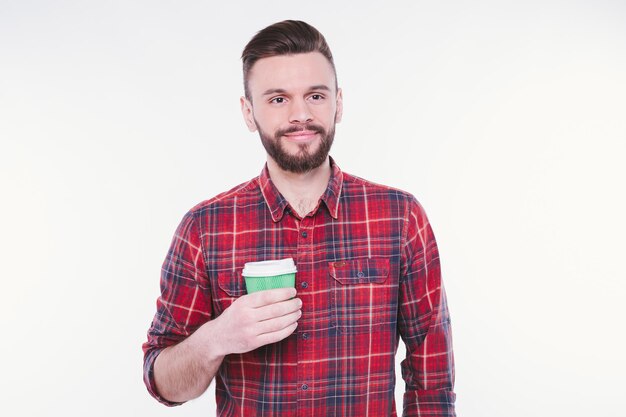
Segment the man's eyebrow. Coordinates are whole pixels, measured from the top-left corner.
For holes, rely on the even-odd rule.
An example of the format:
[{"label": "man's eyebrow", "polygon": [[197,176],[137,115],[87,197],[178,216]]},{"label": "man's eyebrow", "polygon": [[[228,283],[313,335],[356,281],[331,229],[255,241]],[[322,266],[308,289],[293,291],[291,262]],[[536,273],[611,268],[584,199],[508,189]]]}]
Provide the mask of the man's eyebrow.
[{"label": "man's eyebrow", "polygon": [[321,84],[319,85],[315,85],[310,87],[309,90],[320,90],[331,91],[329,87],[325,85],[321,85]]},{"label": "man's eyebrow", "polygon": [[269,89],[264,92],[263,95],[263,96],[275,94],[282,94],[286,93],[286,90],[278,88],[272,88],[274,89]]},{"label": "man's eyebrow", "polygon": [[[272,88],[267,90],[261,95],[265,96],[275,94],[284,94],[288,92],[284,89],[278,88]],[[331,91],[331,90],[328,86],[321,84],[319,85],[314,85],[310,87],[309,86],[309,91],[317,91],[322,90],[327,91]]]}]

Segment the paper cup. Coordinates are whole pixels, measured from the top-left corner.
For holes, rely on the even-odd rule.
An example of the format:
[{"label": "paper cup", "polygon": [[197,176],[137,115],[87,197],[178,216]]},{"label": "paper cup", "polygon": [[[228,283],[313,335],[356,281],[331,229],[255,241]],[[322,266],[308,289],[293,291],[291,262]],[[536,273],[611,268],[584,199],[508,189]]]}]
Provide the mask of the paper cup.
[{"label": "paper cup", "polygon": [[296,267],[292,258],[288,258],[280,260],[274,260],[245,263],[242,275],[244,276],[248,293],[278,288],[291,287],[295,287],[295,275],[297,271]]}]

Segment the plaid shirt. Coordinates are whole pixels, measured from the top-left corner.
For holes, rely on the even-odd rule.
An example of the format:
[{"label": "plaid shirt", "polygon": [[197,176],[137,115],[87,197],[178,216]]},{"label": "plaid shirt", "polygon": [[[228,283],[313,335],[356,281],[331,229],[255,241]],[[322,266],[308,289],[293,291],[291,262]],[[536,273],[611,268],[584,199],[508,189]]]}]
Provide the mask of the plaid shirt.
[{"label": "plaid shirt", "polygon": [[441,280],[438,251],[431,228],[423,210],[413,196],[399,190],[371,183],[345,173],[331,160],[332,174],[327,188],[314,211],[303,218],[299,217],[273,184],[266,167],[258,177],[195,207],[185,216],[177,230],[162,268],[161,295],[157,301],[157,310],[144,345],[144,379],[150,393],[166,405],[177,405],[161,397],[155,388],[153,369],[155,359],[162,349],[182,341],[204,323],[220,315],[238,297],[247,293],[241,271],[246,262],[292,257],[297,264],[296,286],[303,305],[297,330],[281,342],[261,347],[249,353],[226,355],[216,376],[217,415],[223,416],[396,416],[394,396],[395,378],[395,354],[401,336],[407,348],[406,357],[402,363],[402,375],[406,383],[403,416],[454,416],[454,369],[449,316]]}]

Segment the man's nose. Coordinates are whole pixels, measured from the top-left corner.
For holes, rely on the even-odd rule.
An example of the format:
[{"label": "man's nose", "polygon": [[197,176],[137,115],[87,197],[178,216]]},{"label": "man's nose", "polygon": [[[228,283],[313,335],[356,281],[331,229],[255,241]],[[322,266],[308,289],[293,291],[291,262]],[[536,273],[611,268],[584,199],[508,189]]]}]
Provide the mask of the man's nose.
[{"label": "man's nose", "polygon": [[291,123],[307,123],[313,121],[313,116],[306,101],[303,99],[294,99],[291,103],[290,114],[289,118]]}]

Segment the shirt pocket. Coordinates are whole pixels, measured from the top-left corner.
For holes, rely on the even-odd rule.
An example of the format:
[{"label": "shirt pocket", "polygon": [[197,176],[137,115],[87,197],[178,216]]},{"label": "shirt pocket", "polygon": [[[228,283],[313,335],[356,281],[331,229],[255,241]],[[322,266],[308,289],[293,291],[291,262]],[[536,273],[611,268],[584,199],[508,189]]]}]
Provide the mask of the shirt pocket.
[{"label": "shirt pocket", "polygon": [[340,332],[347,333],[364,333],[371,332],[373,327],[394,322],[391,311],[394,304],[390,298],[392,293],[389,283],[390,263],[389,259],[383,258],[367,258],[351,260],[329,262],[329,273],[332,278],[331,301],[335,321]]},{"label": "shirt pocket", "polygon": [[218,288],[215,294],[215,306],[219,314],[220,314],[234,302],[239,297],[246,294],[245,280],[242,275],[240,270],[221,272],[217,273],[217,278]]}]

